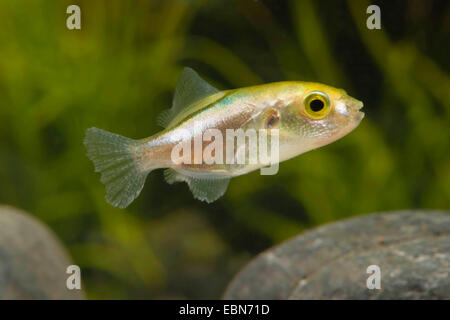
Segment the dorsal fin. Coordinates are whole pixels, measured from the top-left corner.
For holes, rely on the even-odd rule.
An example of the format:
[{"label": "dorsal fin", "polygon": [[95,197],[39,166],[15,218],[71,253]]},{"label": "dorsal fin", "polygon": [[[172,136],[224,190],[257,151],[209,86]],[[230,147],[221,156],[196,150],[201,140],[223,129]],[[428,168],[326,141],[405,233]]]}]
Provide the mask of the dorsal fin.
[{"label": "dorsal fin", "polygon": [[186,66],[181,73],[176,87],[172,105],[172,108],[161,113],[158,118],[158,122],[161,126],[166,127],[174,117],[180,113],[184,109],[190,106],[201,99],[216,93],[220,91],[213,87],[205,81],[192,69]]},{"label": "dorsal fin", "polygon": [[175,94],[173,100],[172,108],[179,111],[197,101],[205,97],[214,94],[220,91],[213,87],[204,80],[192,69],[188,67],[185,67],[182,72],[177,83]]}]

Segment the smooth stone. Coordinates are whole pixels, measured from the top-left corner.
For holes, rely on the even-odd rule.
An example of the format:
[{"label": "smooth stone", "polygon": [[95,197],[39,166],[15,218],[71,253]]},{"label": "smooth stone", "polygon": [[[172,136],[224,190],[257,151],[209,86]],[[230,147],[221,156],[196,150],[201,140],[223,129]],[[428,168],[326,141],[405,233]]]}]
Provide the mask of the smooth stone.
[{"label": "smooth stone", "polygon": [[80,290],[69,290],[66,286],[66,281],[70,274],[66,274],[67,267],[73,264],[68,254],[60,242],[49,228],[35,218],[23,211],[9,206],[0,205],[0,299],[83,299],[85,294]]},{"label": "smooth stone", "polygon": [[[450,211],[441,211],[414,210],[380,213],[361,216],[322,226],[306,232],[260,254],[245,267],[230,283],[224,295],[224,299],[450,299]],[[381,289],[368,289],[366,283],[369,275],[366,268],[371,265],[378,265],[381,271]]]}]

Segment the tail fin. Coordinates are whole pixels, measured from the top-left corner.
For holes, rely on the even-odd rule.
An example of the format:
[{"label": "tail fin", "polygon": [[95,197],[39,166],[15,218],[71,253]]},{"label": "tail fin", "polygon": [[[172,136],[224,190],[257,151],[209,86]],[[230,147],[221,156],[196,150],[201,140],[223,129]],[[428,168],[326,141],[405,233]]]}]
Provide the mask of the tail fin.
[{"label": "tail fin", "polygon": [[101,172],[101,182],[105,184],[106,188],[106,200],[112,205],[116,207],[123,208],[127,207],[140,193],[144,185],[147,175],[152,170],[140,170],[138,161],[141,142],[112,133],[94,127],[87,129],[84,143],[87,150],[87,155],[94,164],[96,172]]}]

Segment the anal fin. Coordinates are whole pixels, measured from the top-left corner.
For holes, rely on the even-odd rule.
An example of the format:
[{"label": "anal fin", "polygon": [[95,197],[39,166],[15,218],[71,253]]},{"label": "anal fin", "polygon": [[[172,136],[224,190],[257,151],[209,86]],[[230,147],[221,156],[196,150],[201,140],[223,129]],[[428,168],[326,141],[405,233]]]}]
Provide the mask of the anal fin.
[{"label": "anal fin", "polygon": [[184,175],[174,170],[169,168],[164,171],[164,175],[166,180],[169,184],[180,181],[185,181],[188,185],[192,193],[195,198],[205,202],[210,203],[215,201],[224,195],[228,187],[231,178],[204,177],[201,178]]}]

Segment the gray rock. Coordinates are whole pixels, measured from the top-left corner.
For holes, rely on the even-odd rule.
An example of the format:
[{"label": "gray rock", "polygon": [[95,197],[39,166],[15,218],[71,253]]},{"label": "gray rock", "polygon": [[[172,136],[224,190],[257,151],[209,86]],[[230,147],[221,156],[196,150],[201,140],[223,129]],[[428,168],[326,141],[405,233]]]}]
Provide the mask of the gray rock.
[{"label": "gray rock", "polygon": [[[224,296],[225,299],[450,299],[450,212],[438,211],[399,211],[399,212],[375,214],[358,217],[327,225],[304,233],[261,254],[248,264],[235,278],[230,284]],[[378,265],[381,271],[381,289],[368,289],[366,283],[369,275],[366,268],[371,265]]]},{"label": "gray rock", "polygon": [[61,244],[47,227],[23,211],[7,206],[0,206],[0,299],[83,299],[83,293],[79,290],[67,290],[66,285],[66,280],[69,275],[65,273],[67,266],[73,264]]}]

